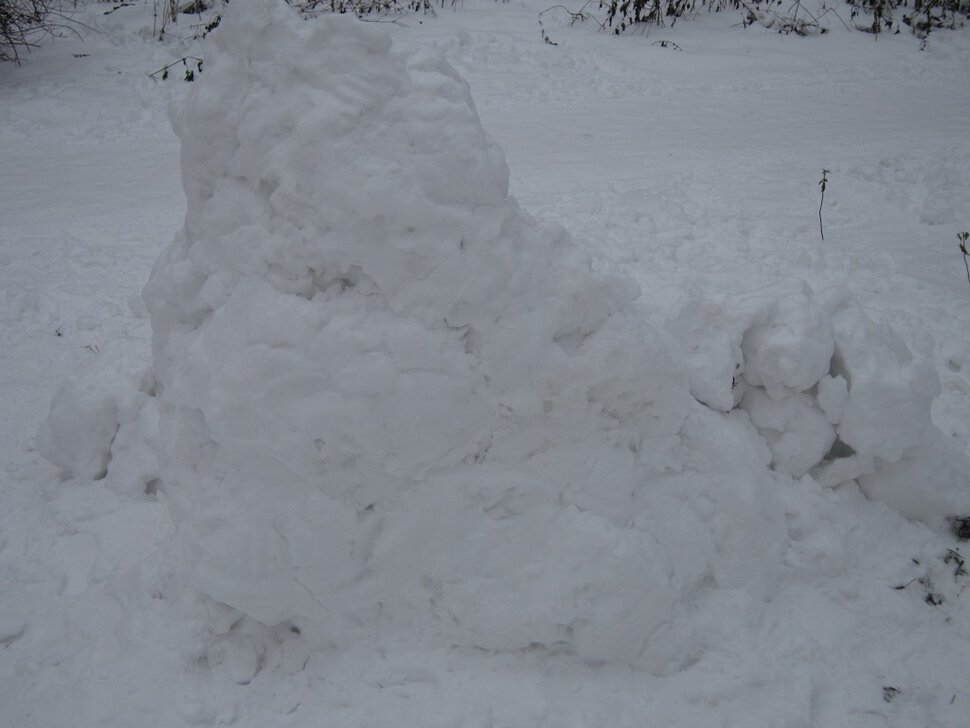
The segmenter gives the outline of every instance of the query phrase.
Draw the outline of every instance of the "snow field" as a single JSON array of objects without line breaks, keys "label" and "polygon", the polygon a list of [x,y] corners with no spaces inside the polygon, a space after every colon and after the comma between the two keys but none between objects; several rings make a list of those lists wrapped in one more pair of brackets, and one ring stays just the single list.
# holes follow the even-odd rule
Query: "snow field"
[{"label": "snow field", "polygon": [[[598,37],[556,63],[507,17],[485,30],[448,29],[461,15],[387,39],[363,27],[324,21],[302,26],[255,8],[213,41],[204,78],[177,114],[189,207],[184,229],[156,265],[147,293],[155,339],[150,378],[142,321],[119,347],[115,331],[135,320],[120,312],[78,318],[76,338],[102,334],[95,362],[63,385],[38,444],[71,478],[44,486],[52,525],[17,536],[1,553],[6,584],[30,586],[13,616],[0,623],[8,683],[22,687],[7,709],[21,724],[162,725],[369,725],[642,725],[645,718],[670,725],[959,725],[964,605],[942,518],[966,493],[960,411],[966,341],[944,260],[909,249],[881,250],[864,235],[845,249],[786,250],[766,239],[773,219],[806,236],[814,231],[765,191],[766,220],[744,213],[713,181],[726,157],[676,178],[676,205],[648,193],[657,178],[617,158],[598,172],[586,150],[543,156],[545,169],[515,163],[549,141],[515,105],[563,66],[558,110],[577,111],[581,92],[656,86],[621,74],[626,51],[603,53]],[[897,226],[910,224],[911,171],[946,208],[912,225],[944,229],[960,218],[960,149],[943,111],[930,132],[955,147],[948,175],[898,156],[906,180],[884,175],[869,183],[891,200],[861,226],[895,209]],[[443,48],[471,82],[483,117],[509,115],[513,192],[578,231],[593,264],[554,223],[537,223],[506,198],[505,159],[479,126],[465,86],[435,52],[407,50],[415,37]],[[755,156],[746,188],[766,191],[783,166]],[[728,78],[707,88],[740,116],[737,84]],[[468,75],[467,57],[520,70],[487,82],[484,67]],[[319,134],[356,116],[371,136]],[[39,513],[24,489],[12,489],[21,514]],[[846,228],[836,196],[826,238]],[[21,312],[6,321],[29,332],[33,318]],[[867,174],[872,164],[849,161],[842,169]],[[934,523],[937,532],[901,520],[897,514]]]}]

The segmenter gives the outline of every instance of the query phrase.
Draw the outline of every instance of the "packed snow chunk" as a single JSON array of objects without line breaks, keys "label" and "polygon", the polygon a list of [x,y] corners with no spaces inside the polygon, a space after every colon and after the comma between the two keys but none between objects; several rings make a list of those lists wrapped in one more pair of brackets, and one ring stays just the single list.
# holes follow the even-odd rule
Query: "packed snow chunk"
[{"label": "packed snow chunk", "polygon": [[825,414],[829,422],[837,425],[842,419],[846,402],[848,398],[848,385],[845,379],[840,374],[834,377],[826,375],[819,380],[817,387],[817,398],[819,406]]},{"label": "packed snow chunk", "polygon": [[820,462],[830,450],[836,438],[835,431],[822,411],[809,395],[797,394],[778,401],[771,399],[762,389],[750,388],[743,397],[741,407],[748,412],[753,423],[766,439],[772,452],[772,465],[775,469],[796,477],[801,477]]},{"label": "packed snow chunk", "polygon": [[38,449],[45,458],[62,469],[67,476],[95,480],[105,478],[110,457],[111,444],[118,428],[117,403],[112,393],[90,389],[75,376],[67,379],[62,383],[51,404],[50,413],[38,432],[36,440]]},{"label": "packed snow chunk", "polygon": [[833,360],[833,373],[842,375],[848,383],[848,392],[838,429],[840,438],[857,452],[878,457],[887,462],[897,462],[909,448],[927,445],[941,438],[941,434],[932,422],[931,403],[941,391],[938,376],[930,363],[915,360],[906,345],[884,320],[874,321],[858,306],[834,292],[825,291],[831,302],[824,305],[832,309],[831,320],[836,342],[836,354]]},{"label": "packed snow chunk", "polygon": [[150,396],[151,385],[147,352],[124,341],[117,341],[105,346],[92,361],[62,383],[52,402],[49,415],[39,430],[36,440],[40,453],[70,477],[98,480],[108,477],[108,483],[114,490],[134,495],[144,493],[146,484],[157,477],[159,470],[152,445],[156,438],[154,397]]},{"label": "packed snow chunk", "polygon": [[666,323],[667,330],[686,345],[686,359],[691,378],[691,391],[698,400],[718,410],[729,411],[737,405],[744,391],[736,391],[742,373],[746,382],[763,389],[776,400],[810,389],[828,372],[834,346],[831,325],[825,312],[818,309],[810,288],[803,281],[786,281],[762,291],[728,301],[711,297],[698,292],[690,292],[675,306]]},{"label": "packed snow chunk", "polygon": [[[206,52],[206,72],[173,118],[183,146],[182,170],[188,205],[184,228],[157,262],[144,293],[153,328],[153,366],[157,377],[162,473],[185,583],[269,626],[293,619],[304,633],[340,643],[391,625],[418,639],[499,649],[565,644],[588,660],[635,660],[680,599],[724,559],[717,545],[693,550],[682,575],[672,580],[675,557],[650,531],[661,526],[641,494],[654,480],[693,468],[681,434],[689,415],[712,416],[693,402],[668,338],[645,324],[629,304],[640,292],[630,281],[593,274],[590,261],[558,226],[534,222],[508,196],[508,172],[503,155],[481,128],[465,82],[437,55],[394,48],[385,33],[351,19],[331,16],[304,23],[282,3],[235,0]],[[736,497],[720,458],[711,458],[700,481]],[[769,490],[770,477],[760,460],[729,477]],[[747,562],[771,551],[760,538],[729,558]],[[755,437],[738,421],[742,439]]]},{"label": "packed snow chunk", "polygon": [[824,311],[820,311],[807,285],[803,284],[801,290],[780,296],[769,292],[761,301],[757,295],[745,302],[745,308],[753,309],[752,323],[743,336],[742,349],[744,356],[744,378],[748,383],[763,388],[774,401],[811,388],[828,372],[834,348],[832,328]]},{"label": "packed snow chunk", "polygon": [[700,402],[718,411],[729,412],[737,406],[743,393],[738,387],[738,379],[743,361],[741,341],[744,332],[750,322],[744,315],[721,300],[706,296],[697,291],[688,291],[668,315],[665,326],[666,330],[681,343],[691,394]]},{"label": "packed snow chunk", "polygon": [[906,517],[945,530],[948,519],[970,513],[970,472],[967,467],[967,458],[959,448],[941,439],[931,445],[912,448],[896,463],[878,463],[874,473],[859,477],[859,484],[866,497],[884,502]]}]

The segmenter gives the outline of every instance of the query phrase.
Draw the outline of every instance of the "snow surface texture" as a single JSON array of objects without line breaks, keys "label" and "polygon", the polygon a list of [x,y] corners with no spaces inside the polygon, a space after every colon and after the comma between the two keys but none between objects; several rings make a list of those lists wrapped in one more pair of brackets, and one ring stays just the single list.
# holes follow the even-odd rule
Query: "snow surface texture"
[{"label": "snow surface texture", "polygon": [[[431,643],[510,650],[561,644],[587,660],[639,662],[661,673],[693,651],[689,640],[666,638],[676,607],[710,585],[771,591],[785,543],[783,479],[766,467],[797,478],[815,469],[821,481],[834,486],[919,454],[941,439],[929,418],[938,383],[932,370],[915,365],[891,331],[870,321],[844,292],[767,294],[705,317],[705,301],[689,303],[671,328],[701,352],[690,382],[675,362],[678,346],[637,318],[633,283],[598,274],[560,228],[531,220],[510,199],[504,156],[481,128],[465,82],[434,52],[392,52],[390,37],[345,18],[326,18],[307,26],[281,5],[252,2],[231,13],[207,54],[207,71],[176,115],[188,209],[184,230],[156,265],[145,293],[154,332],[153,365],[159,384],[162,480],[173,511],[184,583],[270,626],[290,622],[320,640],[343,645],[391,626]],[[959,462],[913,498],[903,477],[870,489],[906,514],[938,525],[964,503]],[[727,359],[703,350],[709,342],[730,351]],[[846,452],[830,458],[837,434]]]},{"label": "snow surface texture", "polygon": [[[509,514],[478,548],[438,530],[480,525],[463,503],[436,499],[419,519],[420,498],[386,499],[376,545],[399,525],[423,524],[428,543],[409,551],[399,528],[397,564],[413,575],[415,553],[440,572],[472,551],[505,568],[513,552],[550,575],[535,591],[574,585],[559,562],[604,561],[579,601],[548,611],[599,616],[637,600],[630,574],[652,584],[641,615],[625,618],[632,646],[610,647],[610,633],[577,623],[566,641],[508,651],[449,646],[479,643],[490,627],[429,623],[433,608],[406,575],[387,580],[399,601],[350,625],[342,613],[267,626],[184,586],[192,539],[175,534],[157,455],[158,387],[147,371],[150,330],[138,289],[185,211],[166,99],[180,99],[195,86],[146,74],[187,55],[211,58],[191,37],[195,16],[152,41],[152,3],[83,6],[82,20],[101,32],[37,48],[20,67],[0,66],[0,307],[4,464],[0,495],[0,723],[30,728],[231,725],[265,728],[444,726],[825,728],[829,726],[953,728],[966,725],[968,578],[956,559],[966,545],[862,496],[854,482],[827,488],[815,479],[828,460],[858,467],[844,439],[814,464],[833,427],[840,440],[849,393],[875,369],[857,363],[855,380],[833,362],[843,314],[890,356],[882,385],[893,401],[924,402],[922,362],[933,362],[944,389],[933,403],[933,420],[959,449],[970,439],[970,324],[966,276],[952,241],[968,219],[970,151],[966,131],[970,35],[935,35],[924,50],[907,34],[867,42],[839,28],[810,42],[731,27],[737,18],[723,12],[642,36],[616,38],[547,13],[546,26],[561,45],[547,47],[534,29],[541,2],[480,3],[386,27],[398,44],[441,50],[469,82],[485,126],[509,156],[512,192],[543,219],[565,222],[600,270],[623,272],[643,288],[617,296],[609,317],[588,340],[643,327],[659,380],[674,381],[660,352],[679,367],[680,451],[645,436],[635,473],[600,471],[595,491],[586,461],[569,469],[565,504],[585,498],[554,533],[536,511],[534,481],[555,495],[556,458],[588,456],[605,466],[618,461],[596,403],[576,402],[577,415],[546,421],[544,442],[536,442],[535,422],[505,411],[482,425],[505,450],[488,449],[473,486],[516,489],[491,512]],[[948,494],[947,471],[925,453],[941,445],[915,405],[893,437],[906,453],[858,480],[869,494],[904,509],[898,495]],[[752,341],[766,347],[768,329],[811,366],[752,366]],[[602,517],[612,498],[607,485],[637,484],[624,518]],[[650,557],[633,573],[622,548],[596,551],[624,534]],[[615,356],[594,371],[577,358],[575,387],[601,381],[619,365]],[[833,170],[824,208],[826,241],[817,237],[819,167]],[[503,525],[536,524],[535,549],[505,538]],[[376,581],[365,573],[361,592],[339,589],[346,604],[367,604]],[[57,466],[42,461],[33,442],[54,398],[54,408],[39,442]],[[509,626],[536,635],[557,629],[514,618]],[[816,444],[796,454],[781,426]],[[433,601],[467,606],[451,583]],[[669,325],[677,320],[708,333],[693,338]],[[388,570],[387,550],[375,549],[370,565]],[[910,363],[882,321],[886,320],[913,355]],[[483,385],[481,397],[517,404]],[[651,42],[674,37],[682,53]],[[833,289],[851,288],[863,310]],[[579,453],[545,445],[583,442]],[[525,434],[521,452],[505,426]],[[620,355],[637,338],[617,335]],[[792,386],[768,393],[771,376]],[[942,449],[959,472],[962,455]],[[612,431],[627,436],[633,417]]]}]

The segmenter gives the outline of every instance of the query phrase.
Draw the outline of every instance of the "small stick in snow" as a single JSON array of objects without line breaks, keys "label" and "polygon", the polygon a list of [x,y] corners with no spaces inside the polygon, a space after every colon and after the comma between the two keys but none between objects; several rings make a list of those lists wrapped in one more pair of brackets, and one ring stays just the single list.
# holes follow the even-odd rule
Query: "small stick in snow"
[{"label": "small stick in snow", "polygon": [[970,282],[970,264],[968,264],[968,257],[970,254],[967,243],[970,238],[970,232],[964,231],[965,232],[958,233],[957,236],[959,243],[959,248],[962,253],[967,272],[968,282]]},{"label": "small stick in snow", "polygon": [[[543,23],[543,15],[557,9],[562,10],[570,16],[569,26],[588,19],[596,20],[595,17],[586,11],[587,6],[589,6],[593,0],[587,0],[578,11],[573,11],[561,4],[553,5],[538,13],[538,21],[543,42],[554,47],[560,44],[552,40],[548,34]],[[605,24],[597,20],[601,30],[606,30]]]},{"label": "small stick in snow", "polygon": [[160,73],[162,80],[167,80],[169,69],[181,63],[186,69],[185,81],[194,81],[195,71],[189,69],[187,61],[192,59],[195,63],[197,70],[201,75],[204,59],[190,56],[186,56],[175,61],[147,75],[152,79]]},{"label": "small stick in snow", "polygon": [[822,219],[822,208],[824,201],[824,196],[827,185],[827,176],[830,171],[823,168],[822,173],[822,178],[818,184],[821,188],[821,197],[818,216],[819,216],[820,233],[822,241],[824,241],[824,233]]}]

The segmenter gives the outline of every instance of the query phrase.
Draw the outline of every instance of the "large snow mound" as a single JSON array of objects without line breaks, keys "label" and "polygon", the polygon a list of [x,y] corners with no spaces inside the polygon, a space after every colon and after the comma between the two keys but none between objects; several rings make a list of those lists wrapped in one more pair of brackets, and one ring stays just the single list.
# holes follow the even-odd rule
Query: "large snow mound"
[{"label": "large snow mound", "polygon": [[[435,644],[514,650],[538,645],[573,650],[586,659],[635,661],[661,673],[687,663],[711,634],[690,624],[691,615],[715,614],[727,600],[707,597],[723,589],[766,599],[775,587],[787,541],[785,489],[826,458],[836,412],[845,433],[853,429],[853,400],[832,370],[835,311],[788,299],[733,316],[738,340],[727,340],[693,309],[682,315],[687,327],[705,336],[684,368],[679,344],[644,323],[631,303],[639,293],[630,281],[599,275],[560,227],[535,222],[508,196],[508,172],[502,153],[482,130],[466,83],[435,53],[394,48],[386,33],[347,18],[327,17],[306,24],[281,3],[236,0],[206,53],[206,71],[175,116],[188,206],[184,228],[157,263],[144,293],[152,321],[163,487],[172,509],[180,568],[186,584],[271,626],[291,621],[305,634],[340,645],[366,634],[392,634]],[[738,361],[732,348],[749,347],[749,401],[739,409],[730,383]],[[897,463],[909,452],[895,435],[866,451]],[[813,440],[810,454],[780,443],[786,433]],[[912,444],[926,445],[922,424],[914,430]]]}]

